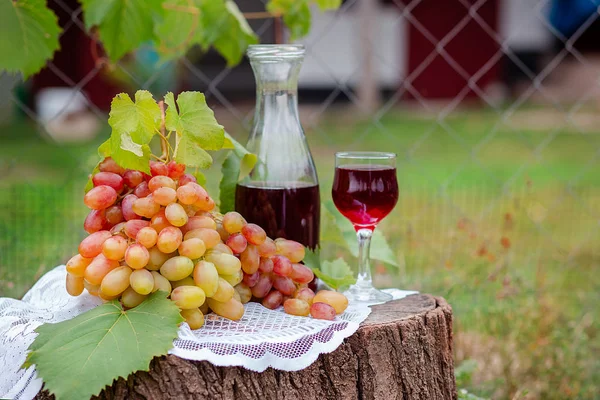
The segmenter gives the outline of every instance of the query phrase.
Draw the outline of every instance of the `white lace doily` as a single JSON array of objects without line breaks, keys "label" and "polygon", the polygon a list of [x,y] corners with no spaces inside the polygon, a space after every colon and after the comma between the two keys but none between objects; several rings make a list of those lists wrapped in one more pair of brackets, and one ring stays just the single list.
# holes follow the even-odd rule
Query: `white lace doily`
[{"label": "white lace doily", "polygon": [[[191,360],[206,360],[218,366],[241,366],[260,373],[269,367],[289,371],[301,370],[312,364],[320,354],[334,351],[345,338],[353,334],[370,313],[370,308],[364,305],[350,305],[347,310],[333,321],[327,321],[287,315],[281,310],[269,310],[256,303],[250,303],[245,306],[245,316],[239,321],[231,321],[212,314],[207,316],[205,326],[201,329],[192,332],[186,324],[182,324],[173,348],[169,353]],[[37,378],[34,367],[24,370],[20,368],[26,357],[27,349],[36,336],[35,328],[44,323],[54,323],[72,318],[100,304],[101,300],[85,293],[78,297],[70,297],[64,288],[65,266],[59,266],[43,276],[24,297],[22,301],[0,297],[0,398],[23,400],[32,399],[42,387],[42,380]],[[393,289],[389,292],[397,299],[412,293]]]}]

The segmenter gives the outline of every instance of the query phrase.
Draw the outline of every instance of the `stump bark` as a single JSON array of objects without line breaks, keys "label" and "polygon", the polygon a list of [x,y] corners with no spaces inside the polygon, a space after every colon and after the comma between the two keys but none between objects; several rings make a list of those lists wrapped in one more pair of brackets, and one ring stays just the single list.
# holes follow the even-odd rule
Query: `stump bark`
[{"label": "stump bark", "polygon": [[[134,400],[143,399],[232,399],[239,400],[262,399],[386,399],[457,399],[454,376],[452,350],[452,310],[444,299],[420,293],[382,305],[374,306],[371,314],[354,335],[348,338],[334,352],[322,355],[308,368],[295,372],[287,372],[269,369],[262,373],[253,372],[240,367],[218,367],[206,362],[189,361],[170,355],[153,360],[149,372],[137,372],[126,379],[121,379],[103,391],[98,398],[107,400],[120,399]],[[54,399],[46,391],[38,393],[37,399]]]}]

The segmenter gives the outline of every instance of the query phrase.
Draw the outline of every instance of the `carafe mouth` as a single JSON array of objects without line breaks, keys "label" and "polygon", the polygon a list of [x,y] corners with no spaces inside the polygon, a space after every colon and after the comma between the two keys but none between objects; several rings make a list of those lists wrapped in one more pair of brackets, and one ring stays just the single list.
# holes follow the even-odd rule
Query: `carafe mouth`
[{"label": "carafe mouth", "polygon": [[258,45],[252,45],[248,46],[247,53],[248,56],[251,61],[264,61],[268,62],[270,61],[277,62],[282,61],[299,60],[303,59],[305,53],[305,49],[304,45],[298,44],[260,44]]}]

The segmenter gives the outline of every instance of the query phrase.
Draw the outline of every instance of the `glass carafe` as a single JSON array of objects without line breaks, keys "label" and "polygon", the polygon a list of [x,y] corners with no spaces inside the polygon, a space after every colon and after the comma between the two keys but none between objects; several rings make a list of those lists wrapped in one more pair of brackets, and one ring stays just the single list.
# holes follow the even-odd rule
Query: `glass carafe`
[{"label": "glass carafe", "polygon": [[257,45],[248,47],[248,54],[256,79],[257,100],[254,123],[246,148],[258,156],[258,161],[251,174],[238,184],[236,191],[236,209],[250,222],[258,224],[265,229],[268,235],[273,238],[282,237],[300,242],[306,246],[313,248],[317,246],[319,241],[320,204],[318,180],[313,160],[299,119],[297,91],[299,74],[304,55],[304,47],[300,45]]}]

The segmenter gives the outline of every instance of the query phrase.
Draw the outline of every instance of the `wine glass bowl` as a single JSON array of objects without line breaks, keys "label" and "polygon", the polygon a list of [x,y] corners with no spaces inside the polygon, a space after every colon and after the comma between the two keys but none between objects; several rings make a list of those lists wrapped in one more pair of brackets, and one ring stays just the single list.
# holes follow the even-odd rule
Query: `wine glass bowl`
[{"label": "wine glass bowl", "polygon": [[356,284],[352,286],[345,294],[351,300],[376,304],[391,300],[392,296],[373,288],[369,263],[369,250],[371,235],[377,224],[392,211],[398,200],[398,187],[395,162],[397,157],[394,153],[378,152],[338,152],[335,156],[335,172],[332,195],[335,206],[341,214],[351,221],[356,231],[359,245],[359,270]]}]

